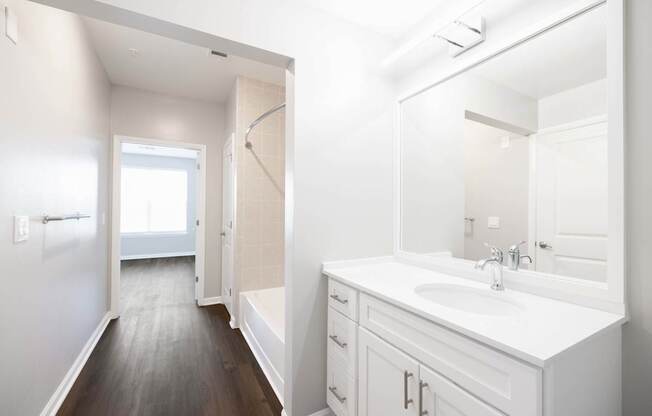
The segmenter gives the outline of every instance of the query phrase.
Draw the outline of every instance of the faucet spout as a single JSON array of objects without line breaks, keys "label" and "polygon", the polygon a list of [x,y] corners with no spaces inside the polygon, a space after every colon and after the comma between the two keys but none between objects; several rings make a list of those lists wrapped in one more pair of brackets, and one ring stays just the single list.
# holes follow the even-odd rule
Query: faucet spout
[{"label": "faucet spout", "polygon": [[503,254],[501,250],[495,247],[489,246],[492,253],[492,257],[484,259],[479,260],[475,265],[476,269],[484,270],[487,265],[488,264],[492,263],[491,278],[492,276],[490,288],[493,290],[500,291],[504,290],[503,279]]}]

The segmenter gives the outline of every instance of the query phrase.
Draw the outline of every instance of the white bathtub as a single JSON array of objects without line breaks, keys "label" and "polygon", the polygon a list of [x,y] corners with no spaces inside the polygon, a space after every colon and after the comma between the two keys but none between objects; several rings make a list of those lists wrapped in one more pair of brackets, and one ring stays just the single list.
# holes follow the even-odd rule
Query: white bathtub
[{"label": "white bathtub", "polygon": [[280,401],[283,406],[284,371],[285,295],[284,287],[274,288],[244,292],[240,293],[240,328],[244,337]]}]

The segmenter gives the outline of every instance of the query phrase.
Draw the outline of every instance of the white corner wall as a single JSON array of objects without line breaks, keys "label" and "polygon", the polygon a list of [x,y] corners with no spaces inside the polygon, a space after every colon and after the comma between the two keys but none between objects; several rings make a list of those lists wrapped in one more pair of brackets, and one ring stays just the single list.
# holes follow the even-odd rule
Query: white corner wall
[{"label": "white corner wall", "polygon": [[[23,0],[1,0],[0,6],[9,6],[18,17],[19,39],[16,45],[4,36],[4,8],[0,13],[0,182],[0,332],[0,415],[39,415],[108,311],[108,279],[108,197],[110,84],[77,16]],[[12,243],[14,214],[31,216],[29,240],[18,244]],[[42,224],[38,218],[44,214],[56,215],[80,211],[91,215],[90,219]]]},{"label": "white corner wall", "polygon": [[574,88],[540,99],[538,103],[539,123],[538,128],[541,129],[556,126],[593,117],[606,115],[608,105],[607,81],[605,79],[590,83]]},{"label": "white corner wall", "polygon": [[113,86],[111,93],[111,130],[113,135],[117,135],[186,142],[206,145],[206,229],[205,282],[204,297],[215,297],[221,295],[221,239],[220,241],[222,204],[221,190],[222,186],[222,148],[224,141],[224,106],[207,102],[158,94],[123,86]]},{"label": "white corner wall", "polygon": [[650,114],[652,91],[652,48],[649,43],[652,38],[652,2],[648,0],[627,0],[625,29],[626,43],[626,160],[626,169],[627,279],[630,320],[623,329],[623,416],[652,415],[652,396],[649,391],[652,384],[652,281],[649,261],[652,245],[652,171],[650,165],[652,154],[652,141],[650,137]]}]

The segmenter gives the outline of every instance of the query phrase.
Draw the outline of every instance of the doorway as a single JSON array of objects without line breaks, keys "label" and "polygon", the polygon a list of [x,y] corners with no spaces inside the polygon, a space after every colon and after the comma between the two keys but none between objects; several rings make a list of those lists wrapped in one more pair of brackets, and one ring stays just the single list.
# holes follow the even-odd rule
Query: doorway
[{"label": "doorway", "polygon": [[186,270],[192,270],[191,279],[194,275],[193,295],[196,302],[201,304],[204,292],[205,220],[205,200],[206,188],[205,168],[206,152],[205,145],[121,136],[115,136],[113,143],[111,251],[111,311],[117,318],[123,309],[121,298],[122,270],[137,270],[147,263],[153,266],[169,265],[182,267]]}]

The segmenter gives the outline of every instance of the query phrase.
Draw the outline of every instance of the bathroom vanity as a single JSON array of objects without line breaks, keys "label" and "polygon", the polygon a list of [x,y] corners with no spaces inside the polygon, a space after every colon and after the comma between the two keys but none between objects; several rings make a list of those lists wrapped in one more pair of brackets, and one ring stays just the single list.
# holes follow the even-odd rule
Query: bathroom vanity
[{"label": "bathroom vanity", "polygon": [[[337,416],[617,416],[621,414],[621,326],[626,320],[624,218],[623,0],[587,1],[498,42],[489,27],[483,34],[494,47],[481,46],[464,54],[464,58],[439,58],[452,70],[397,97],[394,156],[394,248],[392,257],[323,264],[323,273],[328,280],[327,403]],[[492,13],[491,2],[456,18],[453,25],[470,27],[481,12]]]},{"label": "bathroom vanity", "polygon": [[323,270],[328,279],[328,316],[327,403],[337,416],[427,415],[484,416],[512,415],[519,416],[614,416],[620,412],[620,327],[624,320],[623,316],[512,290],[492,291],[487,284],[431,270],[427,265],[418,266],[391,257],[386,258],[325,264]]}]

